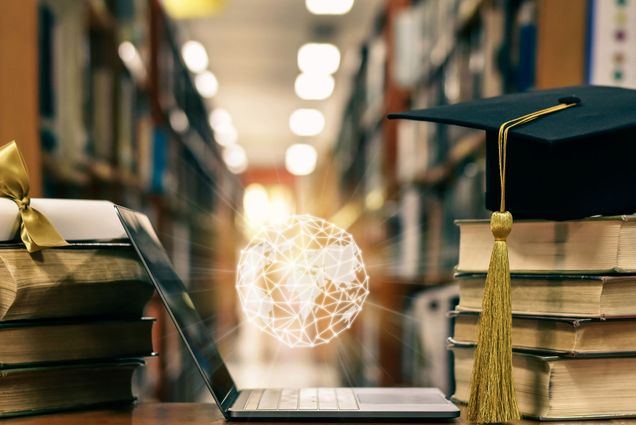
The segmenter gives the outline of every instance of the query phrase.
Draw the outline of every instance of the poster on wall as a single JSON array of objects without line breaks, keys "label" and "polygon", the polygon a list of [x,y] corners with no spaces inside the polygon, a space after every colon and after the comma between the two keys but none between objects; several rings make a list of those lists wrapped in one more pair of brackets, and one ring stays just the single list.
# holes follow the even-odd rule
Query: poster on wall
[{"label": "poster on wall", "polygon": [[634,46],[636,39],[636,0],[593,0],[588,3],[589,10],[588,73],[588,82],[592,84],[636,88],[636,50]]}]

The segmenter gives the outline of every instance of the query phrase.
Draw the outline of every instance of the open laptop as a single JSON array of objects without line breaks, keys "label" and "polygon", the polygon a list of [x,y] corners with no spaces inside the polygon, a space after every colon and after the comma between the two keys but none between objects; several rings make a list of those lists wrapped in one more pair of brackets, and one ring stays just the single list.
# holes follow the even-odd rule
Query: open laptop
[{"label": "open laptop", "polygon": [[238,389],[233,380],[210,335],[210,331],[204,324],[182,282],[174,270],[147,216],[116,205],[118,214],[126,231],[193,359],[205,383],[225,418],[237,420],[256,419],[283,420],[299,419],[312,420],[378,420],[433,419],[454,418],[459,416],[459,409],[445,398],[442,392],[435,388],[304,388]]}]

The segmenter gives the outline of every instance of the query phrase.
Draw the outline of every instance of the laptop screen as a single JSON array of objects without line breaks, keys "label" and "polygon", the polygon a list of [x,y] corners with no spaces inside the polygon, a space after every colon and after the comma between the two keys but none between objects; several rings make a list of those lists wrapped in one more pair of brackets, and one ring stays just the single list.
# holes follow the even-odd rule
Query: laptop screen
[{"label": "laptop screen", "polygon": [[121,221],[133,245],[144,264],[149,275],[197,365],[208,387],[212,393],[218,405],[223,407],[223,411],[227,410],[226,405],[232,401],[236,392],[236,387],[210,335],[210,331],[204,324],[183,283],[174,270],[166,253],[153,229],[148,217],[140,213],[124,208],[116,206]]}]

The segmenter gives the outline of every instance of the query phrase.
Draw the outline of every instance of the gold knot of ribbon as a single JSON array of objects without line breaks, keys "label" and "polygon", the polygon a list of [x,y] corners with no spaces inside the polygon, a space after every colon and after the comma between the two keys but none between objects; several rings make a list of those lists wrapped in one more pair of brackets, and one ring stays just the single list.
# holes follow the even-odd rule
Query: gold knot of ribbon
[{"label": "gold knot of ribbon", "polygon": [[30,189],[27,168],[16,144],[13,140],[0,148],[0,196],[13,200],[19,208],[20,220],[20,236],[28,252],[36,252],[43,248],[63,246],[69,245],[43,214],[31,207],[29,193]]}]

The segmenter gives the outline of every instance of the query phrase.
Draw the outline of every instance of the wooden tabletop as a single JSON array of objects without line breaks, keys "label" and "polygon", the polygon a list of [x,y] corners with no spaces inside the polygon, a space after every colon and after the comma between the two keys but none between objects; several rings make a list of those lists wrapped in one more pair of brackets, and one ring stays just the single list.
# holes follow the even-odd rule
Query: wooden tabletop
[{"label": "wooden tabletop", "polygon": [[[81,412],[63,413],[0,420],[0,424],[5,425],[152,425],[201,425],[228,424],[213,404],[191,403],[142,403],[132,407],[113,410],[98,410]],[[632,420],[595,421],[573,422],[549,422],[548,425],[556,425],[560,424],[569,425],[636,425],[636,419]],[[443,423],[458,425],[467,424],[461,419]],[[538,424],[536,422],[522,421],[518,425]],[[268,425],[264,422],[258,422],[259,425]],[[435,425],[435,422],[427,422],[428,425]],[[310,422],[317,425],[317,422]],[[280,424],[286,422],[276,422]]]}]

